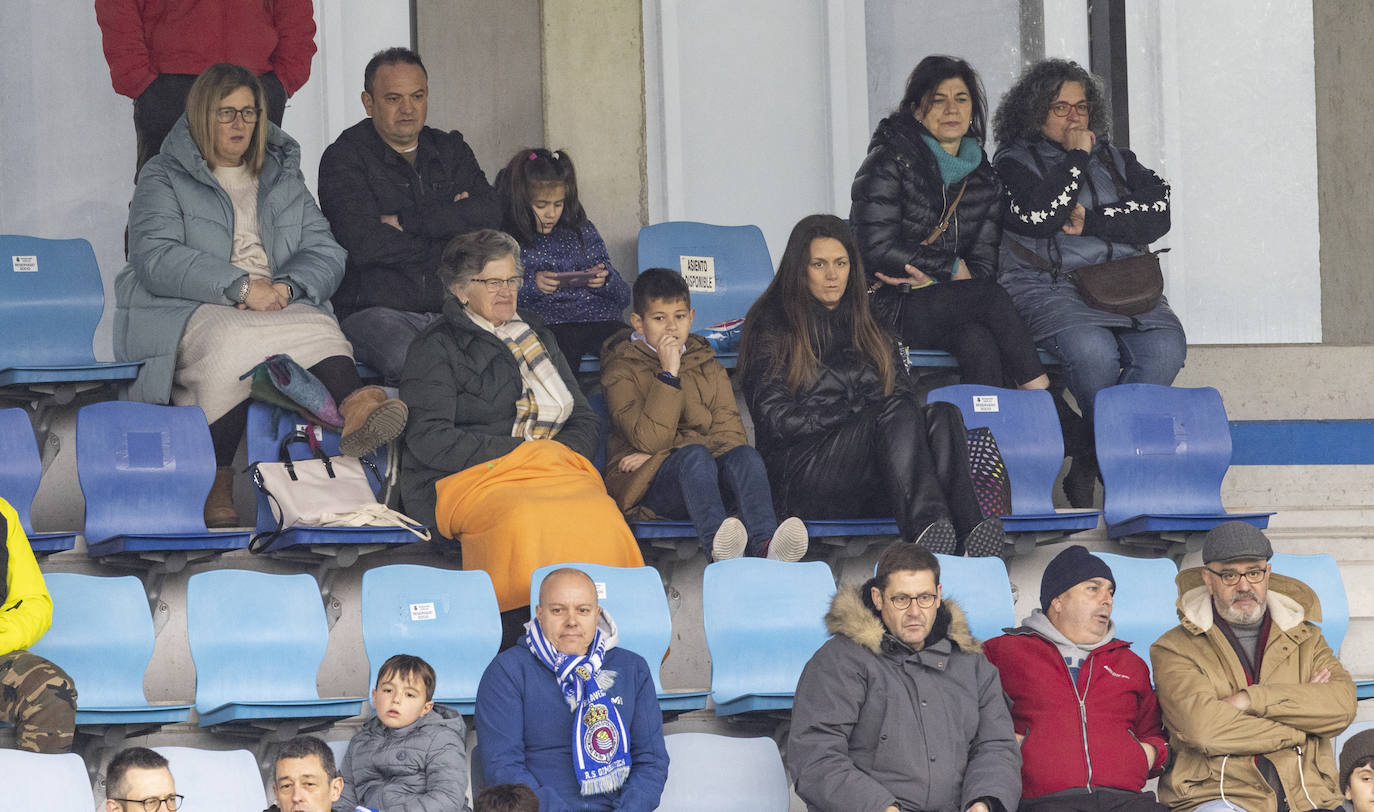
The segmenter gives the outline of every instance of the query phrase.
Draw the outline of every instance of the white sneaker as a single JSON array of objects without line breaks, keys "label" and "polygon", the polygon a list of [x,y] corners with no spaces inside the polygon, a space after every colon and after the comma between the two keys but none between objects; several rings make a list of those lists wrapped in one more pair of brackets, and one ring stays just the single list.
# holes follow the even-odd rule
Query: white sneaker
[{"label": "white sneaker", "polygon": [[734,517],[727,517],[722,523],[714,535],[712,547],[712,561],[720,561],[739,557],[744,553],[747,543],[747,530],[740,520]]},{"label": "white sneaker", "polygon": [[766,557],[771,560],[790,562],[799,561],[806,553],[808,549],[809,535],[806,527],[802,520],[796,517],[790,517],[779,524],[767,547]]}]

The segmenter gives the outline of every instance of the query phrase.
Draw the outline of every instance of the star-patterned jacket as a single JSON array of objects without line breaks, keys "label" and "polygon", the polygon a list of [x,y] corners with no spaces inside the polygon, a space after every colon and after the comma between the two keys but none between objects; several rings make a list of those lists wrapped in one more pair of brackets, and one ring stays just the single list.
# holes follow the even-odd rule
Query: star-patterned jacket
[{"label": "star-patterned jacket", "polygon": [[[1133,318],[1097,310],[1082,302],[1070,278],[1037,269],[1010,249],[1014,241],[1064,271],[1137,254],[1140,247],[1162,238],[1170,228],[1169,184],[1138,161],[1131,151],[1118,149],[1102,139],[1091,153],[1081,150],[1066,151],[1061,145],[1041,135],[1017,140],[998,150],[994,163],[1004,186],[1003,232],[998,275],[1038,342],[1068,327],[1087,325],[1130,327]],[[1141,328],[1181,326],[1164,297],[1152,311],[1134,317],[1134,324]],[[1085,215],[1082,235],[1065,234],[1062,230],[1076,204],[1084,205]]]}]

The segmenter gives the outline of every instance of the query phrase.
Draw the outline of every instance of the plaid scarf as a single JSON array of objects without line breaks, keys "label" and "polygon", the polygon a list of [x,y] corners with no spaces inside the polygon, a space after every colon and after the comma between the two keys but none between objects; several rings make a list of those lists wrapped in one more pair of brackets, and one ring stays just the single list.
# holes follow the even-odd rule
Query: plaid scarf
[{"label": "plaid scarf", "polygon": [[519,364],[524,391],[516,401],[516,417],[512,430],[512,436],[527,439],[551,439],[556,435],[571,414],[574,402],[572,394],[560,376],[546,349],[530,326],[522,321],[512,320],[494,329],[495,334],[504,341]]},{"label": "plaid scarf", "polygon": [[526,644],[535,657],[552,671],[573,714],[572,741],[574,768],[582,796],[595,795],[617,791],[629,776],[631,763],[627,728],[616,705],[607,696],[606,690],[613,683],[614,673],[601,670],[606,651],[613,646],[616,638],[614,623],[603,613],[608,626],[604,632],[600,622],[586,655],[577,656],[559,652],[545,636],[537,619],[531,619],[527,625]]}]

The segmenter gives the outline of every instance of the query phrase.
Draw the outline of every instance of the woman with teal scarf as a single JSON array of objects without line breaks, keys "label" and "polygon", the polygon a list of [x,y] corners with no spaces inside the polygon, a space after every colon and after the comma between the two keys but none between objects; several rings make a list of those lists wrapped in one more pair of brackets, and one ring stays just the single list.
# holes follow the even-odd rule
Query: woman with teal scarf
[{"label": "woman with teal scarf", "polygon": [[850,221],[866,269],[874,315],[910,347],[943,349],[957,357],[963,383],[1031,389],[1047,388],[1048,380],[1037,356],[1035,343],[1005,291],[996,283],[1002,188],[982,149],[987,116],[981,80],[965,60],[945,56],[924,58],[910,75],[900,107],[878,125],[852,187]]}]

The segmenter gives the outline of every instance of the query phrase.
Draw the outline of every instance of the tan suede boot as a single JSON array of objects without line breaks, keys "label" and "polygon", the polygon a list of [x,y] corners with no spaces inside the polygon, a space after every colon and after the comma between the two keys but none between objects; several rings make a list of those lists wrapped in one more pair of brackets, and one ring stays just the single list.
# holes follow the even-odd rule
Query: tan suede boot
[{"label": "tan suede boot", "polygon": [[233,487],[234,471],[232,467],[221,467],[216,470],[215,478],[204,508],[204,520],[207,528],[227,528],[240,526],[233,499]]},{"label": "tan suede boot", "polygon": [[378,386],[367,386],[353,392],[338,406],[345,422],[340,441],[340,453],[349,456],[362,456],[400,436],[405,426],[408,415],[407,406],[398,399],[386,397],[385,390]]}]

